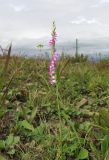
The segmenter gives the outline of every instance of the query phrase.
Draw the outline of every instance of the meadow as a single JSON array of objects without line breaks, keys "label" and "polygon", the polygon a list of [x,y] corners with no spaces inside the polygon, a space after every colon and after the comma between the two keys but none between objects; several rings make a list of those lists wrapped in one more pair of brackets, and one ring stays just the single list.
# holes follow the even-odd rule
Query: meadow
[{"label": "meadow", "polygon": [[92,62],[87,60],[82,57],[78,59],[69,57],[61,57],[56,66],[57,76],[57,82],[54,86],[49,83],[49,69],[50,60],[28,58],[17,56],[1,56],[0,59],[0,160],[82,160],[109,160],[109,60],[101,60],[97,62]]}]

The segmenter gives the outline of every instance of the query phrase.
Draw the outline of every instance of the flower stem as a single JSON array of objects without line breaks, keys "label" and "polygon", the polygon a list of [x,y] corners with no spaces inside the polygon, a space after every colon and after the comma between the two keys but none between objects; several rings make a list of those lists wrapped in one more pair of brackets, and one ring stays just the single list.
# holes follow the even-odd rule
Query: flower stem
[{"label": "flower stem", "polygon": [[60,151],[59,149],[60,153],[60,159],[62,158],[62,154],[63,153],[62,149],[63,151],[62,147],[63,149],[62,144],[62,121],[61,112],[59,100],[59,85],[60,84],[56,83],[56,89],[57,103],[58,114],[59,120],[59,147]]}]

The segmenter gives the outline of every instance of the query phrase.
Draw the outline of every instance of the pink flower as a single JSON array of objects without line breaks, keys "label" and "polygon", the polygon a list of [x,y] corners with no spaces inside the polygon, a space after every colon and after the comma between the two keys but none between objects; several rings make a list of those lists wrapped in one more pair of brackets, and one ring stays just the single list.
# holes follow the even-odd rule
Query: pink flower
[{"label": "pink flower", "polygon": [[49,69],[50,79],[50,83],[52,84],[56,83],[56,79],[54,75],[55,71],[55,66],[57,58],[56,59],[55,53],[57,52],[55,52],[53,57],[52,58]]},{"label": "pink flower", "polygon": [[56,30],[55,23],[53,23],[53,27],[52,38],[49,42],[50,45],[52,49],[53,53],[52,54],[52,58],[49,68],[50,79],[50,83],[52,84],[56,83],[55,69],[56,62],[58,58],[58,53],[55,48],[55,41],[56,43],[57,34],[55,30]]},{"label": "pink flower", "polygon": [[57,35],[56,32],[53,32],[52,38],[49,42],[50,46],[56,45],[55,44]]},{"label": "pink flower", "polygon": [[50,80],[51,85],[52,84],[55,84],[56,82],[56,80]]}]

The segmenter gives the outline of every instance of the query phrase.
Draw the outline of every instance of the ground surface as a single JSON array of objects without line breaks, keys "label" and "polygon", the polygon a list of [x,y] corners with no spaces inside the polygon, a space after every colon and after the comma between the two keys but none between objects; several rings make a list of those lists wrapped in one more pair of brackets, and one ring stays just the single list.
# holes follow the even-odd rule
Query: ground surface
[{"label": "ground surface", "polygon": [[1,57],[0,60],[0,131],[0,160],[77,160],[81,159],[92,160],[109,160],[109,112],[108,114],[109,106],[109,63],[107,59],[96,63],[90,62],[81,62],[75,63],[72,59],[66,58],[59,61],[56,68],[57,72],[57,77],[58,83],[52,87],[49,82],[49,61],[41,60],[28,59],[21,57],[13,57],[6,62],[6,59]]}]

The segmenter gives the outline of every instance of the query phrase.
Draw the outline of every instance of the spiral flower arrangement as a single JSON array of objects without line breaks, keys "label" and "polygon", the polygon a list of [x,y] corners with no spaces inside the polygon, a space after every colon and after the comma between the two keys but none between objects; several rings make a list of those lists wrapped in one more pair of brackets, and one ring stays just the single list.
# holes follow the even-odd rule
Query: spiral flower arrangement
[{"label": "spiral flower arrangement", "polygon": [[55,67],[58,57],[58,52],[56,50],[55,45],[57,36],[55,22],[53,22],[53,29],[52,34],[52,38],[49,43],[51,48],[52,56],[52,57],[49,68],[50,79],[50,83],[53,84],[57,83],[56,82],[56,78]]}]

